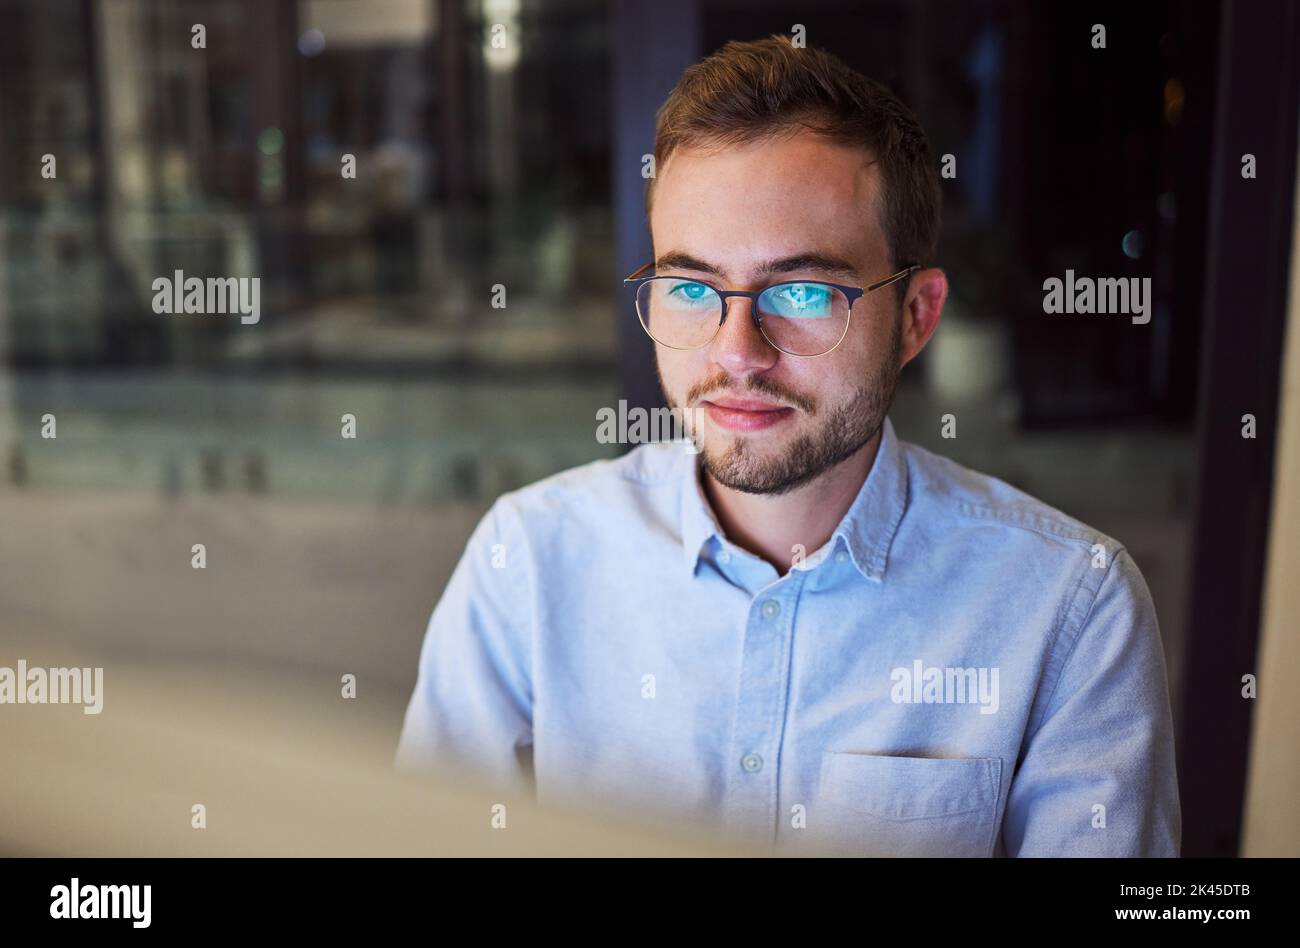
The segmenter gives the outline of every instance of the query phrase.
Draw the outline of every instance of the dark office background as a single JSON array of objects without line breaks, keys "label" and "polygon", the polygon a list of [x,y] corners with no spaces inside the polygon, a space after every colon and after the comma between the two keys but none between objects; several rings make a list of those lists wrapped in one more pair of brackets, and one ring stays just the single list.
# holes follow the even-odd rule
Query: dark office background
[{"label": "dark office background", "polygon": [[[300,676],[364,673],[395,737],[425,623],[476,519],[499,493],[621,449],[594,440],[596,409],[618,403],[660,405],[650,348],[618,280],[649,258],[640,157],[652,150],[654,112],[684,67],[727,42],[805,27],[808,39],[896,89],[918,112],[936,156],[953,154],[940,256],[953,292],[931,346],[905,373],[892,416],[902,436],[1018,486],[1125,542],[1144,572],[1157,604],[1178,718],[1187,856],[1236,852],[1249,710],[1191,698],[1216,667],[1248,668],[1254,655],[1272,454],[1267,425],[1251,459],[1235,466],[1210,446],[1248,411],[1267,417],[1276,399],[1295,161],[1297,31],[1294,4],[1193,2],[1055,4],[982,0],[832,2],[509,0],[0,0],[0,632],[185,663],[231,660]],[[1152,278],[1155,307],[1145,327],[1117,317],[1045,317],[1041,281],[1069,269],[1078,274]],[[158,317],[150,308],[152,278],[182,269],[187,276],[260,275],[262,319]],[[187,551],[200,533],[220,568],[196,584]],[[1256,153],[1259,178],[1242,187],[1240,154]],[[343,413],[357,416],[357,440],[338,437]],[[944,413],[958,416],[958,438],[939,436]],[[57,416],[58,439],[40,437],[44,413]],[[356,156],[356,179],[339,175],[342,155]],[[57,178],[41,177],[43,155],[57,156]],[[206,49],[191,47],[192,25],[205,25]],[[1106,26],[1106,48],[1093,48],[1093,23]],[[491,46],[492,25],[506,26],[506,47]]]}]

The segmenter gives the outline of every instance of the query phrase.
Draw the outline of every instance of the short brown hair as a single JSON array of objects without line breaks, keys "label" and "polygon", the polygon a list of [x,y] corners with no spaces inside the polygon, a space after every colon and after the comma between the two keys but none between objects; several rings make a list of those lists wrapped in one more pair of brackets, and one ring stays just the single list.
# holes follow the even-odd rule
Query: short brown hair
[{"label": "short brown hair", "polygon": [[[687,68],[657,115],[654,151],[655,169],[661,169],[674,150],[686,145],[709,147],[748,144],[807,127],[838,143],[868,147],[880,166],[883,185],[883,226],[894,270],[913,264],[930,265],[935,258],[940,222],[941,192],[925,134],[913,112],[885,86],[855,71],[833,54],[812,48],[795,48],[788,38],[779,33],[757,41],[732,41],[702,61]],[[647,184],[645,206],[648,220],[652,204],[654,177]]]}]

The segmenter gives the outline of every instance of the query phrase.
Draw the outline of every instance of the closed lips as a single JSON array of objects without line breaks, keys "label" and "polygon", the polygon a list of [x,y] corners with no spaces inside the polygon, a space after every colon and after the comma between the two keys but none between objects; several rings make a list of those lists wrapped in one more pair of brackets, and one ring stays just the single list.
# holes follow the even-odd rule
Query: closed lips
[{"label": "closed lips", "polygon": [[783,410],[786,406],[758,401],[748,400],[714,400],[709,403],[721,408],[729,410],[758,412]]}]

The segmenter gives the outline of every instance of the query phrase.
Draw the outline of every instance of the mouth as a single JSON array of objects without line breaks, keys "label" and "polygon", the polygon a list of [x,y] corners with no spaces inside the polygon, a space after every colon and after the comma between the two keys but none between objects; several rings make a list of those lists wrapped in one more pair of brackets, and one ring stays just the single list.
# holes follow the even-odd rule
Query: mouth
[{"label": "mouth", "polygon": [[720,399],[716,401],[704,401],[703,405],[712,421],[721,427],[736,431],[754,431],[770,427],[793,416],[795,409],[788,407],[753,399]]}]

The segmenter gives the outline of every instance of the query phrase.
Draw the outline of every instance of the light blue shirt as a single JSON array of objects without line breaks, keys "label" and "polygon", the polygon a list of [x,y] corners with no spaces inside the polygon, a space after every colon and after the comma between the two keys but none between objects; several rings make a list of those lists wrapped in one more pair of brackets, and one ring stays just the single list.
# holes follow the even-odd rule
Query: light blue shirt
[{"label": "light blue shirt", "polygon": [[1182,832],[1167,681],[1155,611],[1142,574],[1119,542],[1005,484],[898,438],[886,418],[873,468],[830,540],[785,573],[726,539],[697,479],[699,458],[680,443],[644,444],[618,459],[594,461],[501,496],[478,524],[430,620],[397,754],[400,769],[476,775],[547,805],[592,807],[652,818],[685,818],[777,853],[952,856],[1177,856]]}]

